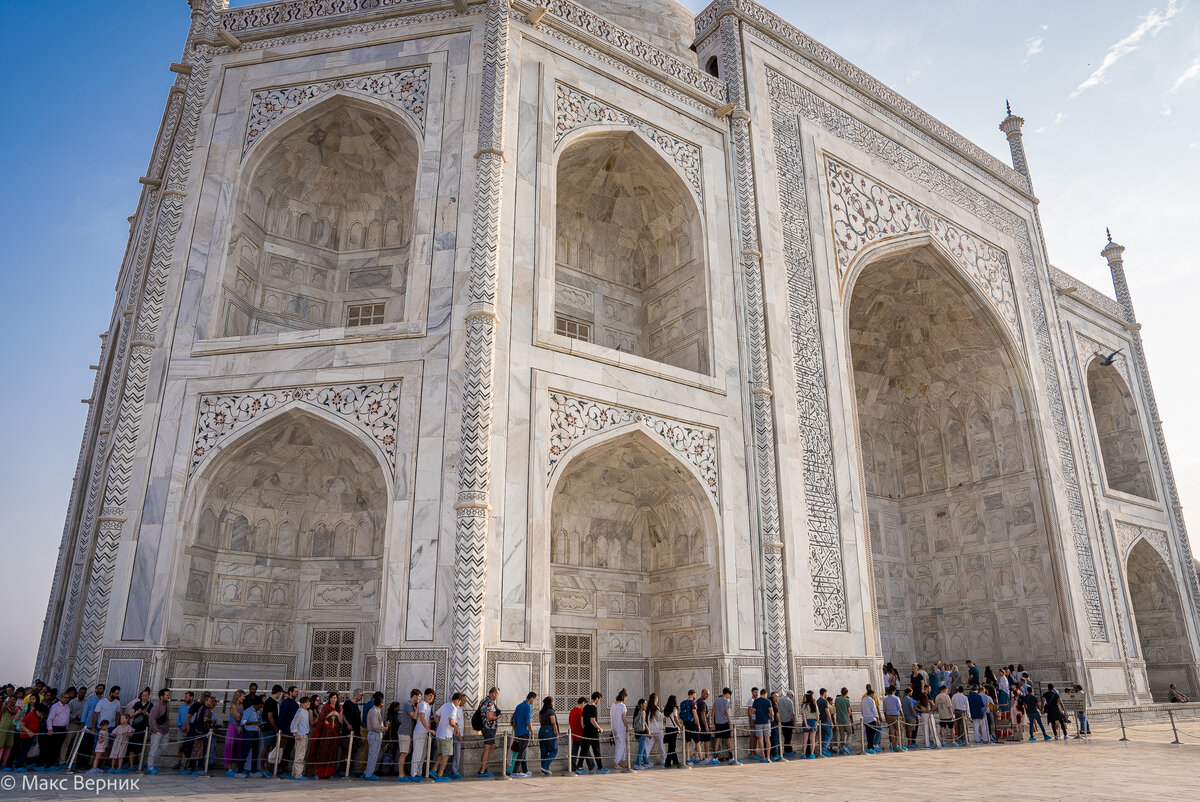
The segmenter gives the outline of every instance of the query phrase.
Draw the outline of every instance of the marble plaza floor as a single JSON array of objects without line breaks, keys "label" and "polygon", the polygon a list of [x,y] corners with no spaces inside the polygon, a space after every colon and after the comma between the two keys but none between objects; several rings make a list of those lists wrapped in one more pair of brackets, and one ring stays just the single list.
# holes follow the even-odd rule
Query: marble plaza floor
[{"label": "marble plaza floor", "polygon": [[451,783],[397,784],[387,778],[375,783],[341,780],[300,783],[280,780],[181,777],[169,772],[152,777],[122,775],[116,779],[138,779],[138,789],[40,791],[0,788],[0,799],[86,799],[166,800],[185,797],[191,800],[267,800],[317,802],[391,800],[517,799],[522,800],[670,800],[723,799],[759,802],[807,797],[849,800],[1011,799],[1150,800],[1200,798],[1200,722],[1187,722],[1181,735],[1184,745],[1173,745],[1170,726],[1148,725],[1130,729],[1131,742],[1121,744],[1119,729],[1098,726],[1092,740],[1055,741],[889,754],[765,765],[757,764],[580,777],[564,776],[498,781],[460,781]]}]

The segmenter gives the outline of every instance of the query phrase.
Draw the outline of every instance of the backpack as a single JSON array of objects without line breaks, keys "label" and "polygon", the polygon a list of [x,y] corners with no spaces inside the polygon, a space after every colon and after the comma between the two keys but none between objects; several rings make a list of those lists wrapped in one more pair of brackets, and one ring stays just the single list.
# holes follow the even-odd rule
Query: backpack
[{"label": "backpack", "polygon": [[472,715],[471,722],[471,726],[474,731],[481,732],[484,728],[484,722],[482,710],[483,704],[482,702],[481,704]]},{"label": "backpack", "polygon": [[685,699],[680,705],[680,710],[682,719],[684,722],[689,724],[694,723],[694,714],[695,702],[689,699]]}]

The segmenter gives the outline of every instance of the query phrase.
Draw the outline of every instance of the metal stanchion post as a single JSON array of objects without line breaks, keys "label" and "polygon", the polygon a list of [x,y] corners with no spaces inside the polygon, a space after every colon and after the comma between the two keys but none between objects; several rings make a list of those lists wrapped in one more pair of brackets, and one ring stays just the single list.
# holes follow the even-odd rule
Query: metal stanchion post
[{"label": "metal stanchion post", "polygon": [[205,750],[204,770],[202,775],[207,776],[208,774],[211,755],[211,751],[213,735],[211,728],[207,734]]},{"label": "metal stanchion post", "polygon": [[625,771],[631,771],[630,746],[630,737],[629,728],[627,725],[623,731],[623,735],[625,743]]},{"label": "metal stanchion post", "polygon": [[1178,738],[1178,733],[1177,731],[1173,714],[1173,711],[1169,710],[1168,709],[1168,713],[1173,732],[1174,739],[1172,743],[1175,744],[1180,744],[1184,743]]},{"label": "metal stanchion post", "polygon": [[352,730],[349,735],[348,751],[347,752],[345,774],[346,778],[350,778],[351,774],[351,767],[353,755],[354,734]]},{"label": "metal stanchion post", "polygon": [[[1125,727],[1123,719],[1123,714],[1120,708],[1118,712],[1119,721],[1122,732],[1122,736],[1120,741],[1127,741],[1131,740],[1126,737]],[[1031,727],[1031,735],[1032,733],[1032,725]]]},{"label": "metal stanchion post", "polygon": [[71,751],[69,760],[67,766],[68,773],[74,773],[76,762],[83,738],[87,731],[86,728],[80,730],[74,746]]},{"label": "metal stanchion post", "polygon": [[272,771],[272,777],[277,777],[279,766],[282,761],[282,749],[281,734],[277,730],[276,735],[276,742],[275,751],[276,759]]},{"label": "metal stanchion post", "polygon": [[502,773],[500,779],[508,780],[511,779],[507,766],[509,759],[509,742],[510,734],[506,731],[503,736],[502,747]]},{"label": "metal stanchion post", "polygon": [[[142,748],[139,752],[138,759],[137,771],[142,771],[145,758],[148,747],[148,745],[143,738]],[[144,730],[143,732],[143,737],[147,734]]]},{"label": "metal stanchion post", "polygon": [[738,759],[737,748],[737,728],[735,723],[731,720],[729,721],[730,731],[731,755],[731,765],[741,765],[741,763]]}]

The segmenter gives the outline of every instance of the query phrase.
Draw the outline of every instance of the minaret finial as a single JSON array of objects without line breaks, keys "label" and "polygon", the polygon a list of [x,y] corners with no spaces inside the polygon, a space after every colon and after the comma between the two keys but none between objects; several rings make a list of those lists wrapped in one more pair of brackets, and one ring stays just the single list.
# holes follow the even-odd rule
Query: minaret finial
[{"label": "minaret finial", "polygon": [[1107,240],[1110,244],[1112,241],[1112,237],[1111,232],[1109,227],[1106,227],[1106,230]]},{"label": "minaret finial", "polygon": [[1006,110],[1009,115],[1013,114],[1012,113],[1010,102],[1006,99]]}]

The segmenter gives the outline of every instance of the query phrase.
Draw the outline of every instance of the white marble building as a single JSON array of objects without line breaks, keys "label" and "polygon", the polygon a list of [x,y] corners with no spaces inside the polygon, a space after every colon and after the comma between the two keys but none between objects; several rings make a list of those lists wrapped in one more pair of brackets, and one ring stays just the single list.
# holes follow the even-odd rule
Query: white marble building
[{"label": "white marble building", "polygon": [[1049,265],[1017,116],[1002,120],[1014,161],[1006,165],[752,0],[717,0],[696,18],[670,0],[286,0],[226,10],[223,0],[192,0],[191,26],[144,184],[102,349],[37,667],[51,681],[215,685],[239,679],[466,691],[473,698],[488,684],[571,697],[587,689],[680,692],[690,687],[836,687],[865,683],[885,661],[1024,662],[1046,680],[1081,680],[1098,702],[1160,697],[1169,682],[1200,692],[1200,595],[1118,244],[1106,245],[1117,301]]}]

